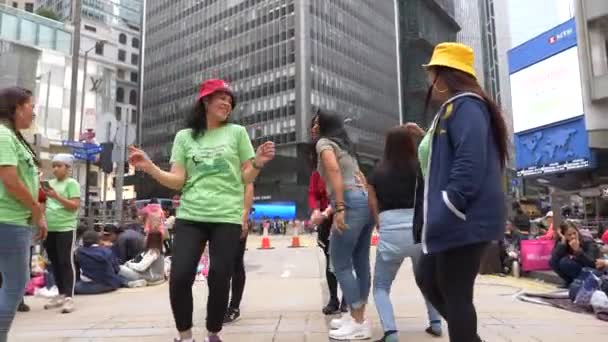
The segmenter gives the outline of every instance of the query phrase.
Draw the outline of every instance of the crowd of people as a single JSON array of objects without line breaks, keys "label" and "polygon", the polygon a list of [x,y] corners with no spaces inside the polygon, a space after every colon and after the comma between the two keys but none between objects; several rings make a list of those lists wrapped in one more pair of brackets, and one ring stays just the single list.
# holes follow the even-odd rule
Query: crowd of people
[{"label": "crowd of people", "polygon": [[[506,217],[502,177],[508,157],[508,136],[505,121],[496,103],[482,90],[475,75],[473,49],[458,43],[439,43],[429,63],[425,65],[429,86],[423,115],[438,108],[427,130],[411,122],[388,131],[382,160],[368,177],[361,172],[355,146],[346,131],[342,115],[320,109],[311,121],[313,171],[310,184],[311,222],[318,226],[319,245],[326,256],[329,302],[323,309],[324,314],[343,314],[331,322],[330,339],[357,340],[372,338],[366,309],[372,292],[384,332],[379,342],[400,340],[390,296],[393,281],[405,259],[412,259],[415,279],[428,310],[427,334],[442,336],[442,318],[446,321],[450,342],[482,341],[477,332],[477,317],[473,299],[474,284],[484,251],[491,241],[502,239]],[[53,161],[54,181],[39,183],[37,156],[19,132],[31,125],[33,118],[32,94],[25,89],[11,88],[0,91],[0,270],[3,282],[0,294],[0,342],[4,342],[27,282],[29,250],[33,233],[45,243],[60,294],[47,305],[67,313],[74,311],[73,293],[104,293],[122,287],[150,286],[164,280],[163,239],[172,239],[169,284],[170,303],[178,334],[175,342],[193,342],[193,286],[201,256],[208,251],[209,261],[205,342],[219,342],[223,324],[238,320],[245,282],[244,255],[254,190],[252,182],[275,155],[275,143],[267,142],[254,149],[245,127],[228,122],[237,101],[227,82],[214,79],[203,82],[184,129],[175,134],[168,172],[155,165],[144,151],[135,146],[129,146],[129,163],[166,187],[182,193],[170,235],[161,223],[166,221],[163,210],[155,202],[145,209],[142,233],[109,225],[101,232],[86,230],[73,260],[77,213],[80,205],[78,184],[68,176],[73,160],[60,154]],[[555,250],[561,260],[569,254],[589,264],[590,260],[576,253],[585,245],[575,242],[577,233],[569,228],[562,231],[561,247]],[[374,271],[370,265],[370,237],[376,228],[380,236]],[[39,185],[47,199],[46,210],[38,200]],[[339,299],[338,286],[344,296]]]}]

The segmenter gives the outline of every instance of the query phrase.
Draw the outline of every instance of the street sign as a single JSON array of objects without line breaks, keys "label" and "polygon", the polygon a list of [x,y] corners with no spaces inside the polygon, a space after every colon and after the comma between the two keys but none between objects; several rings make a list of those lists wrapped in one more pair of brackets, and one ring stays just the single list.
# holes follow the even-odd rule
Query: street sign
[{"label": "street sign", "polygon": [[62,146],[65,146],[75,148],[85,148],[85,143],[75,141],[71,141],[67,140],[66,141],[62,141]]},{"label": "street sign", "polygon": [[92,154],[80,153],[79,151],[75,150],[73,153],[74,157],[79,160],[92,161],[94,162],[96,158],[96,156]]}]

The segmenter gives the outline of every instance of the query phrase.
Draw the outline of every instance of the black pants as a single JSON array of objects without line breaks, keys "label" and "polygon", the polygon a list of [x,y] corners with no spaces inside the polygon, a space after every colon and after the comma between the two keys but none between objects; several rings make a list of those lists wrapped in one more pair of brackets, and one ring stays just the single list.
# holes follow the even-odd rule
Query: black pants
[{"label": "black pants", "polygon": [[478,273],[482,256],[488,243],[479,243],[456,248],[444,252],[422,256],[416,270],[416,281],[423,294],[447,321],[450,340],[452,342],[476,342],[481,341],[477,333],[477,318],[473,300],[475,278]]},{"label": "black pants", "polygon": [[181,332],[192,329],[193,303],[192,287],[195,279],[198,264],[205,245],[209,241],[210,268],[208,276],[208,284],[209,292],[207,306],[206,326],[208,331],[214,333],[221,331],[224,318],[227,309],[230,286],[230,280],[233,272],[235,259],[238,252],[241,230],[241,224],[204,223],[182,220],[176,220],[174,245],[170,278],[170,301],[177,329]]},{"label": "black pants", "polygon": [[59,294],[70,298],[74,296],[75,279],[74,250],[76,235],[76,230],[65,232],[49,232],[46,240],[44,244],[50,261],[52,265],[53,274],[58,288]]},{"label": "black pants", "polygon": [[332,222],[333,219],[331,217],[325,220],[317,227],[318,233],[318,240],[319,247],[321,247],[324,253],[326,260],[326,279],[328,287],[329,293],[329,302],[335,304],[339,304],[338,295],[338,283],[335,274],[330,271],[329,243],[329,239]]},{"label": "black pants", "polygon": [[246,236],[240,243],[238,252],[235,261],[231,282],[231,298],[229,307],[233,309],[239,309],[242,299],[246,281],[246,274],[244,264],[244,256],[246,248],[247,240]]}]

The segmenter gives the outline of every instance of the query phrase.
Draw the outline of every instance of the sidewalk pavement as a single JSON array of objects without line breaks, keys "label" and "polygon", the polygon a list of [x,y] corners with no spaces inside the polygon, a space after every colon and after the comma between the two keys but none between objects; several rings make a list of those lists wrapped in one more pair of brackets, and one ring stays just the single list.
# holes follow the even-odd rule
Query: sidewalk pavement
[{"label": "sidewalk pavement", "polygon": [[[328,342],[327,334],[329,319],[320,312],[327,299],[324,277],[324,259],[312,236],[302,236],[302,242],[307,248],[289,249],[290,237],[271,237],[274,250],[258,250],[261,238],[251,235],[245,258],[248,276],[244,299],[241,307],[242,317],[240,321],[225,327],[222,336],[225,342]],[[25,300],[32,308],[32,312],[18,314],[9,341],[21,342],[34,341],[139,341],[143,342],[170,341],[176,336],[168,298],[168,285],[164,284],[156,287],[122,290],[106,295],[76,297],[77,310],[69,315],[43,310],[44,300],[29,297]],[[590,315],[576,314],[549,307],[521,302],[514,297],[523,289],[540,292],[555,290],[553,286],[526,279],[504,278],[492,276],[479,276],[476,286],[476,297],[480,334],[487,342],[524,341],[543,341],[560,342],[583,341],[588,342],[605,341],[608,334],[608,323],[602,322]],[[392,296],[402,341],[448,341],[447,336],[439,339],[427,336],[424,331],[427,325],[424,303],[413,279],[410,262],[406,260],[394,283]],[[206,283],[202,281],[195,284],[195,334],[199,342],[203,341],[205,308],[207,292]],[[383,335],[371,296],[368,311],[376,340]]]}]

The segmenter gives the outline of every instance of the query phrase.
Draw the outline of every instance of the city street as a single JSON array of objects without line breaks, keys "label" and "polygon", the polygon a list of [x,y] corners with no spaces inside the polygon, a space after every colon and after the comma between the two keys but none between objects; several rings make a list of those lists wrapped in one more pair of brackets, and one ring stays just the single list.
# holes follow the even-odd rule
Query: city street
[{"label": "city street", "polygon": [[[223,339],[229,342],[267,342],[328,341],[327,335],[329,318],[321,314],[321,308],[326,302],[326,288],[324,284],[324,267],[322,255],[311,236],[302,237],[302,242],[308,247],[296,249],[287,248],[290,242],[288,237],[272,237],[273,250],[258,250],[260,238],[252,235],[249,240],[249,250],[245,253],[248,276],[240,321],[224,328]],[[33,308],[31,313],[18,314],[9,341],[173,341],[175,332],[169,304],[167,283],[158,287],[122,290],[112,294],[76,298],[77,309],[73,314],[63,315],[58,312],[43,311],[43,299],[28,297],[25,301]],[[489,342],[512,341],[583,341],[587,342],[606,341],[608,324],[588,315],[576,314],[544,306],[520,302],[513,296],[522,289],[541,292],[553,290],[552,286],[528,280],[487,276],[479,276],[476,288],[476,297],[481,337]],[[447,337],[436,339],[425,336],[426,314],[421,296],[413,280],[410,263],[406,261],[393,287],[393,299],[402,341],[448,341]],[[195,320],[197,341],[203,341],[206,292],[206,282],[200,281],[195,284]],[[372,303],[368,311],[373,327],[375,340],[382,335],[376,311]]]}]

